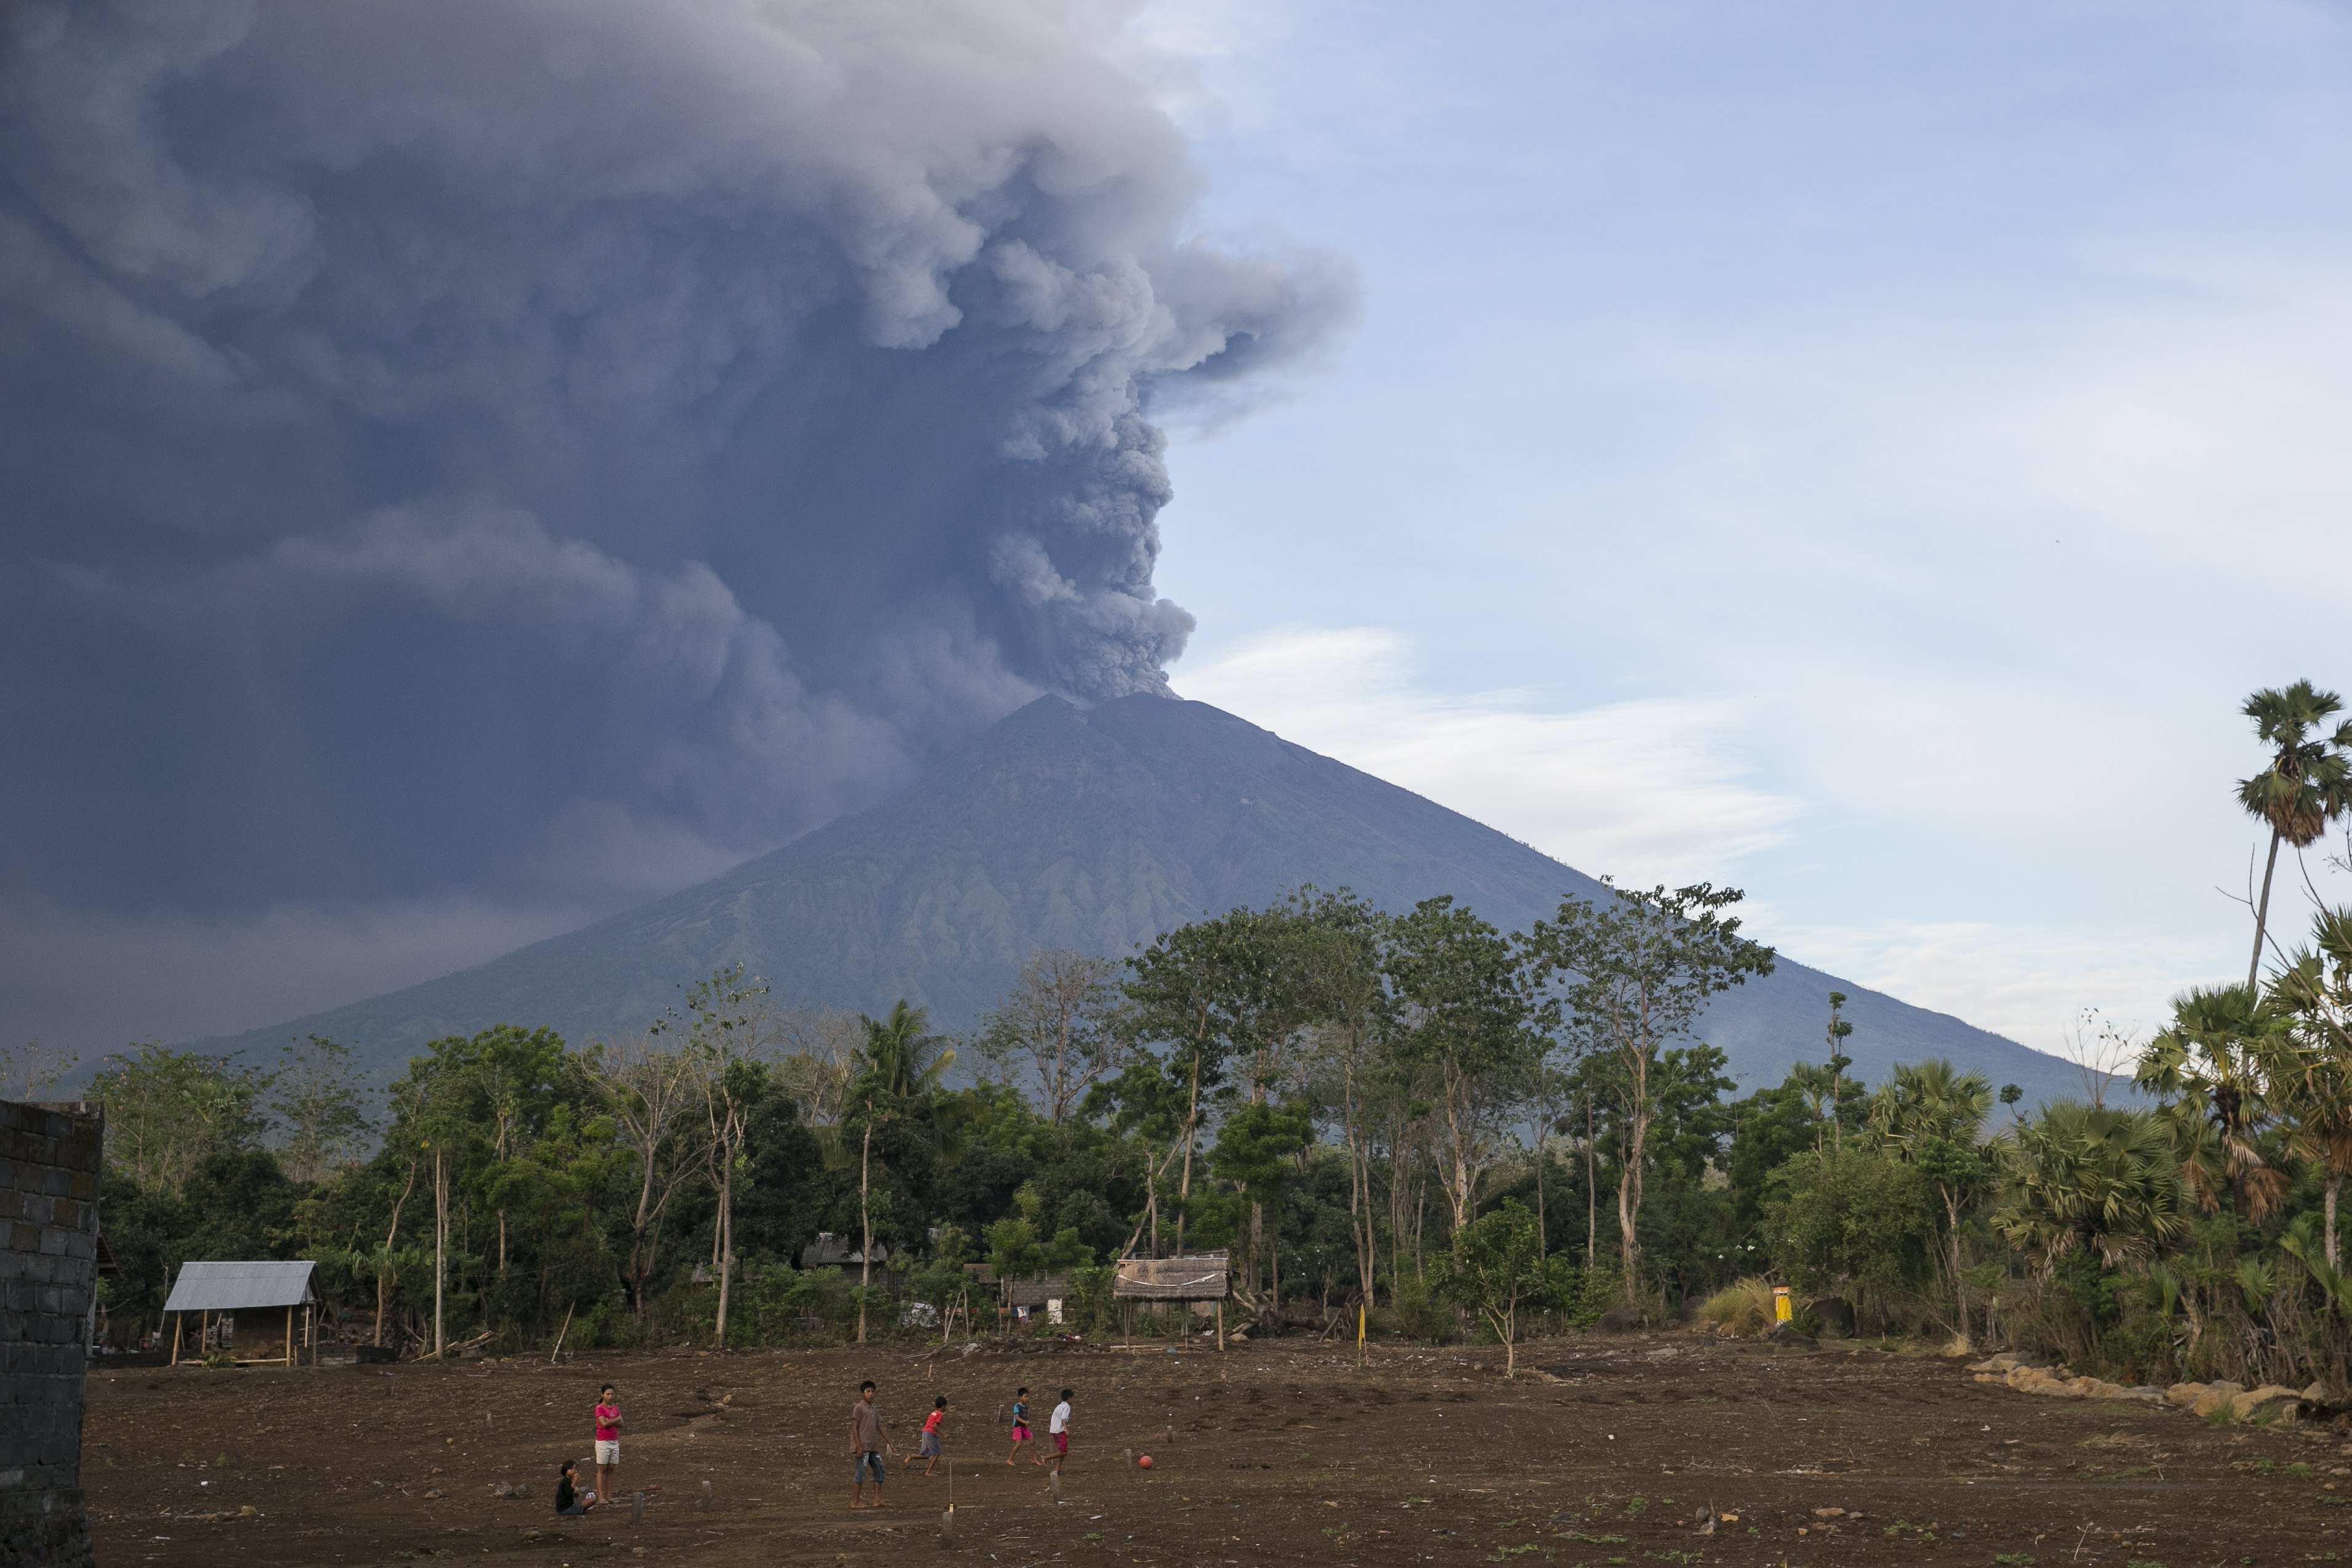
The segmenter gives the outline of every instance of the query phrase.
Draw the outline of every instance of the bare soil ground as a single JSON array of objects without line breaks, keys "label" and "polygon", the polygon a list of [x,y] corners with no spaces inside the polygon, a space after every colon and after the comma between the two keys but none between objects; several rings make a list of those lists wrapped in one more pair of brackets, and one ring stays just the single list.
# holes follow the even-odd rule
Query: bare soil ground
[{"label": "bare soil ground", "polygon": [[[1506,1382],[1496,1351],[1373,1348],[1365,1367],[1332,1348],[1272,1343],[1230,1349],[956,1348],[659,1355],[298,1370],[98,1370],[91,1377],[84,1470],[102,1564],[367,1564],[490,1559],[503,1568],[674,1563],[713,1567],[891,1558],[1005,1564],[1391,1563],[1996,1564],[2000,1568],[2189,1568],[2352,1560],[2352,1450],[2336,1429],[2217,1427],[2172,1408],[2035,1397],[1974,1383],[1958,1362],[1837,1345],[1807,1352],[1674,1332],[1537,1342]],[[850,1511],[847,1414],[863,1376],[875,1377],[899,1449],[909,1452],[935,1392],[950,1396],[953,1541],[940,1533],[950,1480],[893,1473],[884,1510]],[[560,1458],[585,1456],[595,1386],[611,1379],[625,1410],[624,1488],[658,1487],[635,1525],[626,1508],[559,1522],[549,1503]],[[1020,1384],[1030,1384],[1039,1428],[1059,1386],[1077,1389],[1076,1438],[1058,1504],[1037,1468],[1007,1467],[1000,1413]]]}]

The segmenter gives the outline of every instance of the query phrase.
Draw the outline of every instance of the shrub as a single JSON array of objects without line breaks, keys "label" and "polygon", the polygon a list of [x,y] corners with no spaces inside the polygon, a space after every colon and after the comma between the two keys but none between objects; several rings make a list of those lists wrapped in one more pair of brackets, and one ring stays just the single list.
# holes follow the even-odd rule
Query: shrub
[{"label": "shrub", "polygon": [[1408,1338],[1421,1342],[1437,1344],[1451,1342],[1459,1334],[1459,1314],[1421,1282],[1405,1282],[1396,1290],[1391,1305],[1397,1327]]}]

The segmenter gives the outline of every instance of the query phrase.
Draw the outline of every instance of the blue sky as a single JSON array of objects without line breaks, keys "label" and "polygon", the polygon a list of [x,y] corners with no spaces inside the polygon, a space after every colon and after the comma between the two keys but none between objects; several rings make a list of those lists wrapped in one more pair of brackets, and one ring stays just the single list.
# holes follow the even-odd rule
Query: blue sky
[{"label": "blue sky", "polygon": [[[2352,17],[2307,5],[1348,5],[1164,0],[1131,27],[1210,184],[1200,226],[1223,242],[1328,246],[1361,275],[1362,319],[1327,361],[1242,420],[1199,409],[1176,421],[1161,588],[1201,617],[1176,685],[1492,822],[1591,871],[1637,882],[1704,877],[1748,889],[1754,927],[1794,954],[2050,1049],[2066,1049],[2083,1007],[2144,1032],[2181,984],[2242,973],[2251,922],[2238,904],[2255,837],[2229,794],[2258,759],[2236,705],[2251,689],[2300,678],[2348,687],[2352,384]],[[2325,897],[2352,897],[2315,852],[2308,862]]]}]

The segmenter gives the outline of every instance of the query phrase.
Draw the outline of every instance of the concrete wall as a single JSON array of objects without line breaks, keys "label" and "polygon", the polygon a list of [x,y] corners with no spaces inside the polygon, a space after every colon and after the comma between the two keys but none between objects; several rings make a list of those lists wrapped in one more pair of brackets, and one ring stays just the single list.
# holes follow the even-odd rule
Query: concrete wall
[{"label": "concrete wall", "polygon": [[0,1565],[37,1564],[84,1568],[90,1563],[89,1525],[79,1476],[85,1387],[85,1337],[94,1286],[102,1122],[97,1105],[45,1106],[0,1101]]}]

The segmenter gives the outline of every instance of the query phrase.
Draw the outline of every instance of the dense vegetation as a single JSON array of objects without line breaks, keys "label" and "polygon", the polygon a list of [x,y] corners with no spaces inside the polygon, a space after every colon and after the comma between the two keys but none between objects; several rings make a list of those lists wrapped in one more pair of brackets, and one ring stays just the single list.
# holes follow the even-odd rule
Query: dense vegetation
[{"label": "dense vegetation", "polygon": [[[1443,897],[1397,915],[1316,889],[1171,930],[1124,961],[1042,952],[970,1038],[940,1038],[904,1003],[878,1020],[793,1009],[740,970],[713,973],[641,1034],[583,1046],[518,1026],[436,1041],[377,1101],[357,1080],[345,1046],[311,1037],[269,1070],[150,1045],[110,1058],[91,1086],[109,1113],[110,1332],[124,1342],[155,1327],[171,1270],[188,1258],[314,1258],[346,1333],[415,1351],[454,1344],[764,1343],[995,1324],[995,1296],[967,1264],[1008,1279],[1067,1274],[1076,1331],[1108,1328],[1113,1259],[1228,1247],[1240,1311],[1265,1329],[1364,1303],[1380,1331],[1503,1340],[1602,1315],[1698,1308],[1726,1323],[1761,1326],[1772,1279],[1857,1314],[1858,1331],[2030,1346],[2134,1380],[2189,1375],[2343,1383],[2352,1274],[2340,1268],[2336,1204],[2352,1160],[2352,910],[2323,910],[2301,950],[2271,930],[2264,877],[2252,983],[2190,990],[2137,1056],[2132,1089],[2086,1074],[2086,1099],[2023,1111],[2018,1094],[1937,1060],[1905,1067],[1872,1089],[1853,1079],[1834,994],[1816,1063],[1742,1099],[1698,1030],[1708,999],[1771,971],[1773,953],[1741,934],[1735,891],[1701,886],[1564,900],[1552,919],[1507,933]],[[2248,701],[2271,757],[2240,794],[2278,848],[2307,849],[2352,809],[2352,722],[2323,733],[2336,700],[2305,684]],[[801,1268],[803,1247],[824,1231],[888,1264]]]}]

